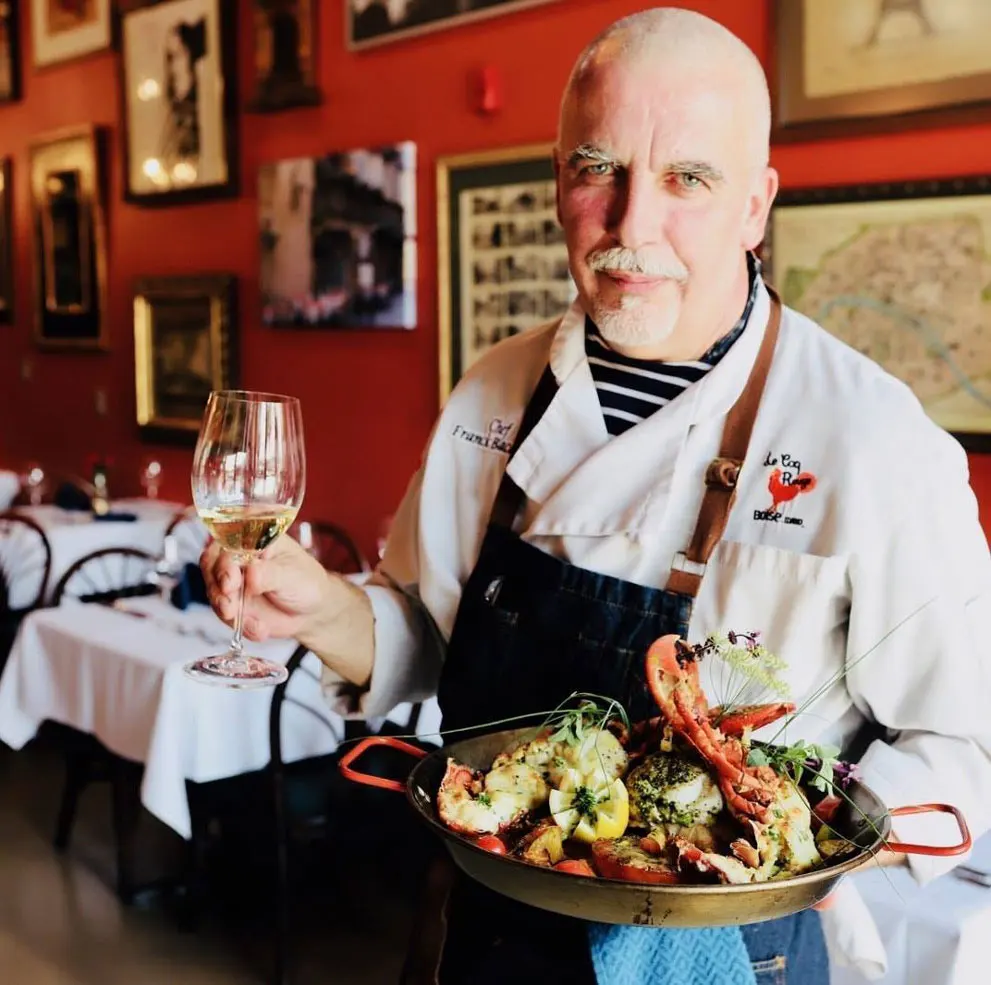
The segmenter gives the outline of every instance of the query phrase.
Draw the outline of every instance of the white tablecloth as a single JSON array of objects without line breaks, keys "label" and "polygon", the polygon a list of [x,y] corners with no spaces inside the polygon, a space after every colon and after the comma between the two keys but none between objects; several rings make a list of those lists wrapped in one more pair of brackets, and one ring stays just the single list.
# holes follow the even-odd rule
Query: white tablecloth
[{"label": "white tablecloth", "polygon": [[[991,980],[989,961],[991,954],[991,889],[964,881],[952,872],[923,887],[918,885],[907,870],[899,867],[867,871],[851,877],[876,923],[887,952],[887,971],[882,977],[873,979],[874,985],[983,985]],[[867,985],[871,980],[855,970],[834,966],[831,970],[831,985]],[[965,864],[991,870],[991,836],[984,836]]]},{"label": "white tablecloth", "polygon": [[[52,552],[52,563],[48,586],[48,599],[61,577],[75,561],[96,550],[113,547],[129,547],[144,550],[157,557],[162,551],[165,530],[182,505],[171,502],[139,498],[112,501],[112,511],[135,514],[138,519],[131,521],[95,521],[89,512],[65,510],[52,505],[18,507],[17,511],[35,520],[46,533]],[[11,589],[12,605],[24,604],[37,590],[37,582],[26,584],[34,576],[30,573],[25,574],[25,584],[18,585],[15,571]]]},{"label": "white tablecloth", "polygon": [[[192,834],[185,780],[207,782],[259,769],[269,763],[269,716],[272,688],[243,691],[195,682],[181,670],[187,661],[224,650],[231,633],[207,607],[193,605],[183,612],[154,597],[127,600],[128,608],[146,613],[145,619],[107,607],[68,602],[57,608],[34,612],[24,620],[0,681],[0,739],[15,749],[21,748],[47,718],[95,735],[111,750],[146,765],[140,798],[148,810],[187,839]],[[343,735],[343,720],[328,708],[319,681],[319,660],[311,655],[290,682],[283,711],[283,761],[289,761],[333,752]],[[296,646],[288,640],[249,645],[249,652],[285,662]],[[433,712],[421,717],[421,735],[436,729],[439,715],[433,702]],[[400,708],[394,714],[398,722],[409,709]]]},{"label": "white tablecloth", "polygon": [[0,511],[6,510],[16,496],[19,491],[20,485],[20,481],[19,477],[16,473],[5,470],[0,470]]}]

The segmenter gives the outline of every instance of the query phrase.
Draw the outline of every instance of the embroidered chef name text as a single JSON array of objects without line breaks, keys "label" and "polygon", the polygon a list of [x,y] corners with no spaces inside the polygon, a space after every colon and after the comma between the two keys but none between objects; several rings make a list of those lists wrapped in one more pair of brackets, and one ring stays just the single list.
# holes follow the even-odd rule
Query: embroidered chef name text
[{"label": "embroidered chef name text", "polygon": [[490,423],[486,432],[482,433],[468,429],[459,424],[453,425],[452,436],[476,446],[505,454],[509,454],[512,448],[511,436],[515,426],[515,422],[506,422],[496,418]]},{"label": "embroidered chef name text", "polygon": [[795,525],[802,526],[804,522],[802,518],[793,516],[785,516],[779,512],[773,512],[769,510],[753,510],[753,516],[754,520],[768,522],[783,523],[787,525]]}]

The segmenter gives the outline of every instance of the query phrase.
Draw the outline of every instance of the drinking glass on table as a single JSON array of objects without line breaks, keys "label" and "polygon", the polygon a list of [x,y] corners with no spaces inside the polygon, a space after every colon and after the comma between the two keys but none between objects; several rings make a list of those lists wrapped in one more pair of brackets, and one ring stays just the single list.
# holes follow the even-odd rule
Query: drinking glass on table
[{"label": "drinking glass on table", "polygon": [[[303,500],[305,485],[305,455],[300,404],[296,398],[248,391],[215,391],[210,395],[200,431],[192,469],[192,494],[197,513],[219,545],[243,568],[250,563],[292,524]],[[243,629],[244,603],[243,582],[229,651],[190,662],[184,670],[200,681],[240,688],[277,685],[286,679],[285,666],[244,653]]]}]

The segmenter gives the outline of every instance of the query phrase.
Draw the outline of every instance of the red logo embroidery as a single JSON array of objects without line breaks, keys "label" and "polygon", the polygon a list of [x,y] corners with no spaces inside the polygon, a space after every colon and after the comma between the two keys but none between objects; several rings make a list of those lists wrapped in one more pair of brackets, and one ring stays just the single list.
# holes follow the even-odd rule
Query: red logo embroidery
[{"label": "red logo embroidery", "polygon": [[768,490],[772,498],[772,504],[768,512],[777,513],[781,505],[791,501],[801,494],[812,491],[815,487],[817,481],[815,475],[809,472],[801,472],[796,475],[785,472],[780,468],[774,468],[769,476],[768,485]]}]

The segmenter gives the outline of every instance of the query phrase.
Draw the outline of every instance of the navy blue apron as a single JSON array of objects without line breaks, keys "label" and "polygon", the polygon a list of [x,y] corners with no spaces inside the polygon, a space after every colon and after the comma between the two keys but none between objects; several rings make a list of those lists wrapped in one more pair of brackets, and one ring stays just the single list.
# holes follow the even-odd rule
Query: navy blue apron
[{"label": "navy blue apron", "polygon": [[[507,474],[503,476],[477,562],[464,588],[437,692],[445,731],[552,709],[577,690],[617,698],[635,722],[658,713],[645,682],[645,652],[656,639],[672,632],[685,637],[702,567],[723,533],[778,333],[781,304],[772,295],[772,315],[750,379],[727,419],[720,455],[707,469],[705,494],[696,529],[681,569],[674,569],[665,589],[651,588],[583,569],[530,546],[512,531],[525,496]],[[440,909],[440,922],[418,924],[403,981],[444,985],[595,985],[584,923],[508,900],[461,876],[446,883],[435,868],[431,873],[427,908]],[[805,985],[825,985],[827,977],[825,953],[817,914],[744,928],[760,985],[780,985],[787,980]],[[548,366],[526,408],[510,457],[526,438],[556,395],[556,381]]]}]

